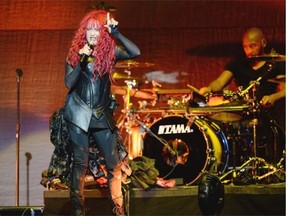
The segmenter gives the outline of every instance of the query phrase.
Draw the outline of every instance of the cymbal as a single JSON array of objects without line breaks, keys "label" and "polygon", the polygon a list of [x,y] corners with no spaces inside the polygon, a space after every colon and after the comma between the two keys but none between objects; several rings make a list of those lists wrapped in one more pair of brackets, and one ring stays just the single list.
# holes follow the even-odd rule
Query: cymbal
[{"label": "cymbal", "polygon": [[[135,89],[131,89],[130,92],[130,96],[136,98],[145,99],[149,99],[153,100],[157,97],[151,93],[142,91]],[[119,95],[127,95],[127,87],[125,86],[118,86],[112,85],[111,88],[112,93]]]},{"label": "cymbal", "polygon": [[128,75],[130,74],[126,74],[115,72],[113,74],[113,78],[116,79],[123,79],[138,80],[143,78],[135,76]]},{"label": "cymbal", "polygon": [[182,114],[186,112],[186,109],[172,109],[168,107],[156,107],[158,108],[142,109],[136,110],[136,113],[145,113],[143,114],[150,113],[159,113],[163,114],[168,113],[178,114]]},{"label": "cymbal", "polygon": [[164,89],[156,88],[155,91],[158,94],[187,94],[192,93],[192,90],[190,89]]},{"label": "cymbal", "polygon": [[286,77],[280,77],[278,78],[272,78],[267,80],[267,81],[275,83],[286,83]]},{"label": "cymbal", "polygon": [[248,57],[249,60],[256,61],[264,61],[281,62],[285,62],[286,60],[286,59],[285,55],[281,55],[276,53],[269,53],[271,54],[267,54],[256,56]]},{"label": "cymbal", "polygon": [[223,112],[232,112],[241,111],[245,110],[249,108],[249,105],[247,104],[242,104],[244,105],[227,106],[220,106],[208,107],[210,106],[204,107],[188,107],[188,113],[195,114],[207,114]]},{"label": "cymbal", "polygon": [[147,62],[141,63],[134,60],[127,60],[123,61],[120,61],[116,63],[115,68],[146,68],[151,67],[155,65],[154,63],[149,63]]}]

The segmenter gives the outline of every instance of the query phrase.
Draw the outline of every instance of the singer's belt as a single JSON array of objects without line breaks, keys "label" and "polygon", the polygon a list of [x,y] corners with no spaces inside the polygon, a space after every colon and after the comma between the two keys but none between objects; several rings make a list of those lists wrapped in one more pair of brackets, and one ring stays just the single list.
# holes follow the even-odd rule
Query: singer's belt
[{"label": "singer's belt", "polygon": [[100,118],[103,113],[104,109],[105,108],[100,107],[102,108],[92,109],[93,116],[94,115],[98,120]]}]

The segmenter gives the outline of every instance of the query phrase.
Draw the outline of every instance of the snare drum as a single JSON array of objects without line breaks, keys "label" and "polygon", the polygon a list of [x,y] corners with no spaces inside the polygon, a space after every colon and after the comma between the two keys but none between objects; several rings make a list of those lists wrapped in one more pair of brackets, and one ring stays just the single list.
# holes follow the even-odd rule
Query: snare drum
[{"label": "snare drum", "polygon": [[[221,131],[219,126],[206,118],[193,116],[192,123],[182,116],[166,116],[155,121],[150,127],[148,132],[144,136],[144,144],[143,155],[155,159],[155,166],[159,171],[161,178],[179,178],[183,179],[183,183],[189,185],[195,182],[201,175],[205,171],[209,171],[217,173],[224,173],[227,167],[229,156],[229,150],[227,140],[223,132]],[[173,166],[180,156],[184,159],[179,163],[176,162],[177,166]],[[175,156],[175,154],[177,159],[172,164],[171,161]],[[167,152],[170,153],[170,160],[167,160]]]},{"label": "snare drum", "polygon": [[241,120],[242,116],[241,117],[241,112],[234,112],[228,111],[234,108],[238,107],[242,108],[240,107],[246,103],[242,100],[240,100],[239,95],[236,93],[232,91],[228,90],[224,90],[223,93],[209,95],[207,99],[207,106],[213,107],[216,106],[220,106],[224,108],[227,107],[227,111],[214,113],[209,116],[211,119],[223,122],[233,122]]},{"label": "snare drum", "polygon": [[224,90],[223,92],[210,94],[207,98],[206,100],[207,104],[207,106],[215,106],[228,104],[232,102],[238,101],[240,100],[238,94],[230,90]]}]

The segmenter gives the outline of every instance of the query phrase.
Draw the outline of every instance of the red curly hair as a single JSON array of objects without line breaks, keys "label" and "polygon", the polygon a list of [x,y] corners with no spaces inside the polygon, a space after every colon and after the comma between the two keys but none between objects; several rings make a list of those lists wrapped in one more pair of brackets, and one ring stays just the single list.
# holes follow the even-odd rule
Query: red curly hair
[{"label": "red curly hair", "polygon": [[97,40],[97,43],[94,48],[92,55],[95,57],[93,61],[94,63],[94,67],[93,74],[95,78],[98,74],[102,76],[107,73],[111,76],[113,71],[113,67],[115,62],[115,41],[105,26],[107,22],[107,12],[104,10],[93,10],[86,14],[80,23],[80,27],[76,32],[72,41],[72,45],[71,46],[67,57],[67,61],[72,67],[76,67],[80,60],[79,51],[87,43],[86,34],[87,26],[93,24],[91,25],[96,25],[99,29],[100,34]]}]

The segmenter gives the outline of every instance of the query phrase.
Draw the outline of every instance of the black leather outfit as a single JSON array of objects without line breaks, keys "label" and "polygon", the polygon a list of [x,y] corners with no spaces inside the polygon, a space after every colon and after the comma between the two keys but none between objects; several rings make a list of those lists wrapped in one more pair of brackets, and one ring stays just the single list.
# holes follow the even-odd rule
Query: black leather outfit
[{"label": "black leather outfit", "polygon": [[[89,148],[89,134],[93,137],[99,148],[104,156],[108,173],[108,182],[112,199],[122,198],[121,189],[121,160],[118,146],[119,139],[117,139],[119,132],[112,117],[114,109],[111,94],[111,86],[108,74],[94,78],[93,73],[93,62],[89,62],[86,66],[80,63],[74,69],[66,62],[66,69],[65,84],[70,89],[64,109],[64,117],[68,124],[72,147],[72,160],[73,162],[71,180],[71,198],[73,215],[85,215],[84,202],[84,180],[86,171],[88,166]],[[137,46],[118,32],[117,28],[113,28],[111,34],[123,45],[124,49],[116,46],[115,52],[116,60],[132,59],[138,56],[140,52]],[[119,190],[119,183],[120,185],[120,193]]]}]

